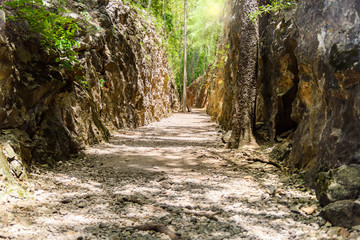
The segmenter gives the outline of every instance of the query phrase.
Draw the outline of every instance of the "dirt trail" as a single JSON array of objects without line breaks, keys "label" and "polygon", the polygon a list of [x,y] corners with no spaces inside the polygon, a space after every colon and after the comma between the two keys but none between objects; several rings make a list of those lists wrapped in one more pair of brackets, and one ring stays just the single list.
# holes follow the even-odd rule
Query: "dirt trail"
[{"label": "dirt trail", "polygon": [[[28,188],[33,194],[33,198],[27,201],[10,197],[6,198],[0,208],[0,239],[170,239],[171,233],[177,234],[174,239],[328,239],[327,226],[323,220],[317,216],[315,197],[300,186],[295,186],[278,172],[274,166],[262,163],[242,160],[249,153],[230,151],[225,148],[220,139],[220,133],[216,130],[216,126],[202,110],[196,110],[190,114],[175,114],[169,118],[139,129],[122,131],[114,135],[109,143],[101,144],[87,149],[83,155],[64,163],[59,163],[55,170],[37,169],[32,175]],[[145,224],[158,224],[154,229],[166,228],[164,233],[147,230]],[[305,214],[307,208],[316,211],[310,215]],[[139,226],[140,230],[126,227]]]}]

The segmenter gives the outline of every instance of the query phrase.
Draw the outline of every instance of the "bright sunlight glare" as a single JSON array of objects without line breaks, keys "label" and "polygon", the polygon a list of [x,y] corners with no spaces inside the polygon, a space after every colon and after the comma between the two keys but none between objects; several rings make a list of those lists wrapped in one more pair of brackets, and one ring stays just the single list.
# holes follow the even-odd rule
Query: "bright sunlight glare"
[{"label": "bright sunlight glare", "polygon": [[215,18],[219,17],[222,11],[222,7],[220,3],[217,1],[207,1],[209,2],[206,9],[207,11],[208,16],[214,18]]},{"label": "bright sunlight glare", "polygon": [[219,18],[222,13],[223,7],[223,1],[221,0],[200,0],[198,4],[199,4],[199,9],[201,9],[201,15],[207,18]]}]

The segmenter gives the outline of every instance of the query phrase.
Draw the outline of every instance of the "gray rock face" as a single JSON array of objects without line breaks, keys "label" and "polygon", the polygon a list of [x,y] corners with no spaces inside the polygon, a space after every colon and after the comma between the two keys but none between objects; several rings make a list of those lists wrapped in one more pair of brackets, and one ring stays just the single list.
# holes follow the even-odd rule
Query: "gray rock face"
[{"label": "gray rock face", "polygon": [[360,165],[353,164],[348,166],[344,165],[336,169],[331,170],[325,173],[321,173],[319,176],[316,184],[317,188],[317,196],[319,200],[322,205],[326,205],[332,202],[349,199],[358,199],[360,196]]},{"label": "gray rock face", "polygon": [[341,200],[343,201],[338,201],[330,204],[326,206],[322,212],[322,216],[327,219],[334,225],[345,227],[349,227],[348,228],[353,226],[360,225],[360,203],[355,201],[347,200]]},{"label": "gray rock face", "polygon": [[[359,193],[359,179],[355,177],[360,160],[360,3],[356,0],[343,1],[339,0],[327,1],[302,0],[294,9],[286,10],[267,15],[259,20],[259,46],[256,102],[254,123],[258,123],[263,140],[280,141],[285,134],[291,146],[288,163],[293,169],[297,168],[305,172],[305,180],[315,189],[323,205],[339,200],[354,199]],[[233,79],[237,75],[233,72],[236,60],[253,56],[239,51],[232,51],[243,38],[229,33],[231,27],[241,29],[244,25],[234,22],[235,14],[225,28],[225,41],[230,45],[226,68],[217,71],[209,85],[209,98],[208,112],[227,130],[232,129],[236,110],[233,103],[241,87],[236,88]],[[325,183],[318,181],[319,173],[338,168],[344,165],[350,165],[350,168],[343,167],[335,173],[340,175]],[[237,10],[239,1],[227,1],[233,10]],[[355,173],[346,173],[351,167]],[[253,67],[247,63],[248,69]],[[243,89],[248,88],[244,84]],[[344,177],[348,174],[352,176]]]},{"label": "gray rock face", "polygon": [[291,129],[296,129],[289,163],[295,168],[305,169],[309,184],[317,177],[319,171],[325,171],[345,165],[360,163],[360,120],[360,90],[360,56],[360,22],[358,1],[306,1],[300,1],[296,9],[277,14],[269,18],[264,18],[260,24],[260,35],[264,36],[260,65],[260,87],[257,99],[257,117],[256,121],[265,123],[269,130],[270,139],[274,140],[277,136]]},{"label": "gray rock face", "polygon": [[360,181],[359,177],[360,149],[360,53],[360,4],[357,0],[343,1],[317,1],[305,0],[299,2],[295,9],[276,14],[270,17],[262,19],[260,23],[260,35],[264,36],[263,46],[261,50],[259,92],[257,99],[257,122],[264,122],[268,129],[270,139],[274,140],[283,133],[291,129],[296,129],[292,143],[292,148],[289,158],[289,164],[294,168],[303,169],[306,173],[306,179],[309,184],[316,189],[317,195],[322,205],[335,202],[326,212],[325,217],[329,219],[333,210],[343,216],[335,220],[333,215],[330,221],[337,225],[349,226],[353,220],[345,217],[349,209],[340,203],[336,204],[338,200],[355,199],[359,198]]},{"label": "gray rock face", "polygon": [[[338,167],[345,164],[360,163],[360,81],[360,14],[359,1],[355,0],[345,1],[311,1],[307,0],[300,2],[295,15],[295,21],[299,30],[298,44],[296,53],[298,61],[299,77],[299,84],[297,97],[293,104],[292,116],[298,115],[302,116],[295,137],[295,142],[291,156],[293,160],[293,166],[307,169],[309,179],[313,178],[320,169],[324,170]],[[298,114],[301,110],[304,114]]]},{"label": "gray rock face", "polygon": [[[76,34],[81,47],[76,49],[82,72],[73,72],[62,69],[56,61],[56,57],[45,51],[36,35],[26,30],[19,22],[5,22],[5,12],[0,11],[0,130],[17,129],[30,137],[31,144],[27,146],[31,154],[31,161],[52,164],[73,154],[86,145],[108,139],[110,129],[142,126],[165,117],[178,108],[178,98],[173,79],[167,64],[167,57],[162,47],[162,41],[155,31],[155,27],[146,20],[140,17],[136,10],[118,1],[86,1],[82,3],[73,3],[71,17],[80,18],[82,10],[87,7],[91,22],[98,30],[89,30],[89,26],[81,25],[82,29]],[[87,82],[87,89],[81,87],[75,76],[80,74],[84,75]],[[26,159],[26,164],[31,163]]]},{"label": "gray rock face", "polygon": [[264,36],[260,65],[260,87],[257,99],[257,122],[264,122],[269,129],[270,139],[276,139],[276,136],[291,129],[296,129],[293,147],[290,158],[292,167],[305,169],[308,173],[307,178],[310,183],[316,177],[317,172],[331,169],[346,164],[359,163],[360,155],[360,130],[359,113],[360,99],[359,91],[360,67],[359,62],[360,58],[359,33],[360,33],[358,1],[306,1],[300,1],[296,9],[277,14],[269,18],[262,19],[260,23],[260,35]]}]

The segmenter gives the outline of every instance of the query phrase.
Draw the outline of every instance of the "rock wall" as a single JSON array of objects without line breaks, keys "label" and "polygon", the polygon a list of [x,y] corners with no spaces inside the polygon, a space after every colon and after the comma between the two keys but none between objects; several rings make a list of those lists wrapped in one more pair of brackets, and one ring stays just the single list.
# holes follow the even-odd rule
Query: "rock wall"
[{"label": "rock wall", "polygon": [[207,80],[208,74],[206,74],[193,81],[191,84],[187,89],[187,94],[189,101],[190,107],[201,108],[202,108],[206,107],[207,103],[208,92],[208,87]]},{"label": "rock wall", "polygon": [[[33,162],[51,164],[75,154],[86,145],[109,139],[109,130],[115,129],[141,126],[168,116],[173,111],[178,109],[178,97],[174,82],[167,64],[167,57],[163,47],[162,39],[157,35],[154,25],[150,20],[146,20],[146,11],[139,12],[132,7],[121,3],[121,1],[101,1],[90,0],[81,2],[74,1],[68,6],[71,10],[70,15],[76,19],[80,19],[84,10],[88,12],[87,17],[94,29],[79,21],[82,30],[76,32],[80,47],[76,49],[82,72],[72,72],[62,69],[56,61],[56,57],[42,47],[36,34],[28,31],[25,24],[21,22],[10,22],[5,20],[5,15],[12,12],[0,10],[0,139],[1,149],[7,157],[13,151],[18,155],[7,158],[16,158],[27,167]],[[87,82],[86,88],[76,81],[76,75],[84,75]]]},{"label": "rock wall", "polygon": [[[214,67],[207,79],[209,88],[208,93],[209,94],[208,98],[207,113],[211,115],[212,119],[219,123],[221,127],[228,131],[232,129],[232,125],[234,113],[233,103],[235,95],[235,82],[230,69],[231,64],[229,58],[235,56],[235,51],[229,51],[230,45],[229,36],[233,13],[235,10],[231,7],[234,1],[230,0],[226,1],[227,6],[224,18],[225,22],[224,23],[223,38],[218,48],[219,50]],[[235,26],[235,21],[233,21],[233,22]]]},{"label": "rock wall", "polygon": [[258,23],[251,22],[249,18],[250,13],[258,9],[258,0],[241,0],[239,1],[234,1],[232,8],[234,13],[230,22],[229,41],[230,48],[228,61],[230,73],[230,78],[232,78],[235,83],[233,104],[235,109],[232,124],[232,132],[228,147],[236,148],[254,142],[253,129],[254,124],[256,89],[256,85],[258,42]]},{"label": "rock wall", "polygon": [[[308,169],[311,174],[320,170],[322,171],[353,163],[360,164],[360,64],[360,4],[358,0],[339,1],[324,1],[320,2],[304,1],[300,3],[295,15],[295,22],[299,30],[298,45],[296,54],[298,59],[299,73],[299,84],[297,98],[294,103],[293,118],[300,121],[295,137],[297,144],[293,146],[292,157],[294,166]],[[303,155],[310,156],[304,159]]]},{"label": "rock wall", "polygon": [[[320,1],[302,0],[293,8],[262,17],[259,21],[258,62],[256,66],[246,63],[246,67],[256,69],[257,79],[254,124],[252,128],[254,134],[260,130],[262,139],[274,142],[287,142],[286,149],[292,146],[287,163],[294,169],[299,169],[304,172],[307,183],[315,189],[321,204],[330,206],[324,216],[330,216],[335,212],[350,216],[351,219],[340,220],[346,226],[359,224],[359,216],[354,213],[359,213],[360,205],[354,200],[359,199],[358,180],[360,157],[360,40],[360,3],[356,0],[345,1],[337,0],[328,0]],[[234,33],[228,35],[230,48],[224,68],[224,73],[209,78],[208,112],[227,130],[232,130],[235,118],[240,119],[236,112],[236,105],[234,101],[242,85],[237,86],[233,79],[239,73],[234,64],[235,59],[244,58],[245,52],[231,50],[236,48],[236,39],[241,42],[241,38]],[[241,30],[241,21],[234,22],[240,0],[228,2],[235,13],[231,14],[230,24],[224,29],[228,32],[232,23]],[[338,224],[338,220],[330,219],[334,224]],[[247,111],[253,110],[249,106]]]},{"label": "rock wall", "polygon": [[293,132],[297,126],[297,122],[291,118],[292,110],[292,104],[296,96],[298,89],[299,78],[297,57],[295,55],[297,44],[296,38],[298,33],[294,23],[292,22],[294,10],[289,10],[280,14],[275,14],[271,17],[267,16],[263,17],[260,21],[260,34],[262,41],[259,45],[261,46],[259,50],[259,62],[256,107],[256,127],[266,129],[266,136],[262,136],[267,140],[274,141],[280,137],[286,137],[289,132]]},{"label": "rock wall", "polygon": [[307,179],[310,183],[317,177],[319,172],[339,167],[343,165],[360,164],[360,117],[359,113],[360,97],[360,69],[359,65],[360,55],[359,35],[360,31],[360,4],[356,1],[310,1],[304,0],[299,2],[296,9],[264,19],[262,32],[264,41],[261,54],[260,69],[260,93],[258,97],[257,121],[265,122],[269,129],[271,140],[290,130],[296,130],[293,140],[293,145],[290,157],[290,163],[292,167],[305,170],[307,174]]}]

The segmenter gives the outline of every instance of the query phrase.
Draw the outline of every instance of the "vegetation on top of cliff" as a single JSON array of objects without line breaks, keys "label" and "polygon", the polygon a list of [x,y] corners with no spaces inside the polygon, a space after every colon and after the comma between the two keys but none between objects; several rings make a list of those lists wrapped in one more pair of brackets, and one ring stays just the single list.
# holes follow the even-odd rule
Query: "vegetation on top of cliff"
[{"label": "vegetation on top of cliff", "polygon": [[296,2],[296,0],[270,0],[270,3],[258,7],[258,10],[254,11],[252,11],[249,15],[250,20],[254,22],[256,22],[260,16],[266,13],[274,12],[280,10],[287,9],[295,6]]},{"label": "vegetation on top of cliff", "polygon": [[66,69],[72,69],[74,64],[77,62],[76,56],[78,54],[74,51],[74,47],[78,46],[78,42],[74,39],[75,31],[79,29],[75,19],[67,16],[63,16],[63,13],[67,12],[64,7],[66,2],[64,1],[52,1],[51,6],[47,3],[41,0],[16,0],[12,1],[7,1],[3,3],[3,7],[11,9],[14,15],[7,15],[7,18],[12,21],[25,21],[30,30],[39,34],[41,38],[41,44],[58,55],[56,61],[61,63]]},{"label": "vegetation on top of cliff", "polygon": [[[12,21],[23,22],[27,29],[38,34],[42,45],[56,56],[56,61],[60,63],[63,68],[70,70],[76,70],[77,60],[77,53],[74,49],[79,45],[75,38],[75,34],[80,28],[78,24],[79,19],[75,19],[69,16],[67,8],[70,5],[68,0],[51,1],[35,0],[8,0],[0,4],[2,8],[7,9],[7,19]],[[188,0],[188,10],[189,16],[188,23],[187,80],[188,85],[194,80],[205,73],[207,66],[215,60],[217,42],[221,33],[222,25],[223,22],[221,16],[224,11],[224,0]],[[147,0],[138,1],[134,0],[125,1],[139,9],[143,9],[151,14],[151,20],[157,28],[162,37],[166,47],[170,63],[178,89],[181,93],[181,88],[184,71],[184,52],[183,45],[184,41],[183,37],[184,29],[184,11],[183,0],[169,1],[171,0],[152,0],[151,2]],[[84,83],[82,76],[78,76],[77,82]]]}]

